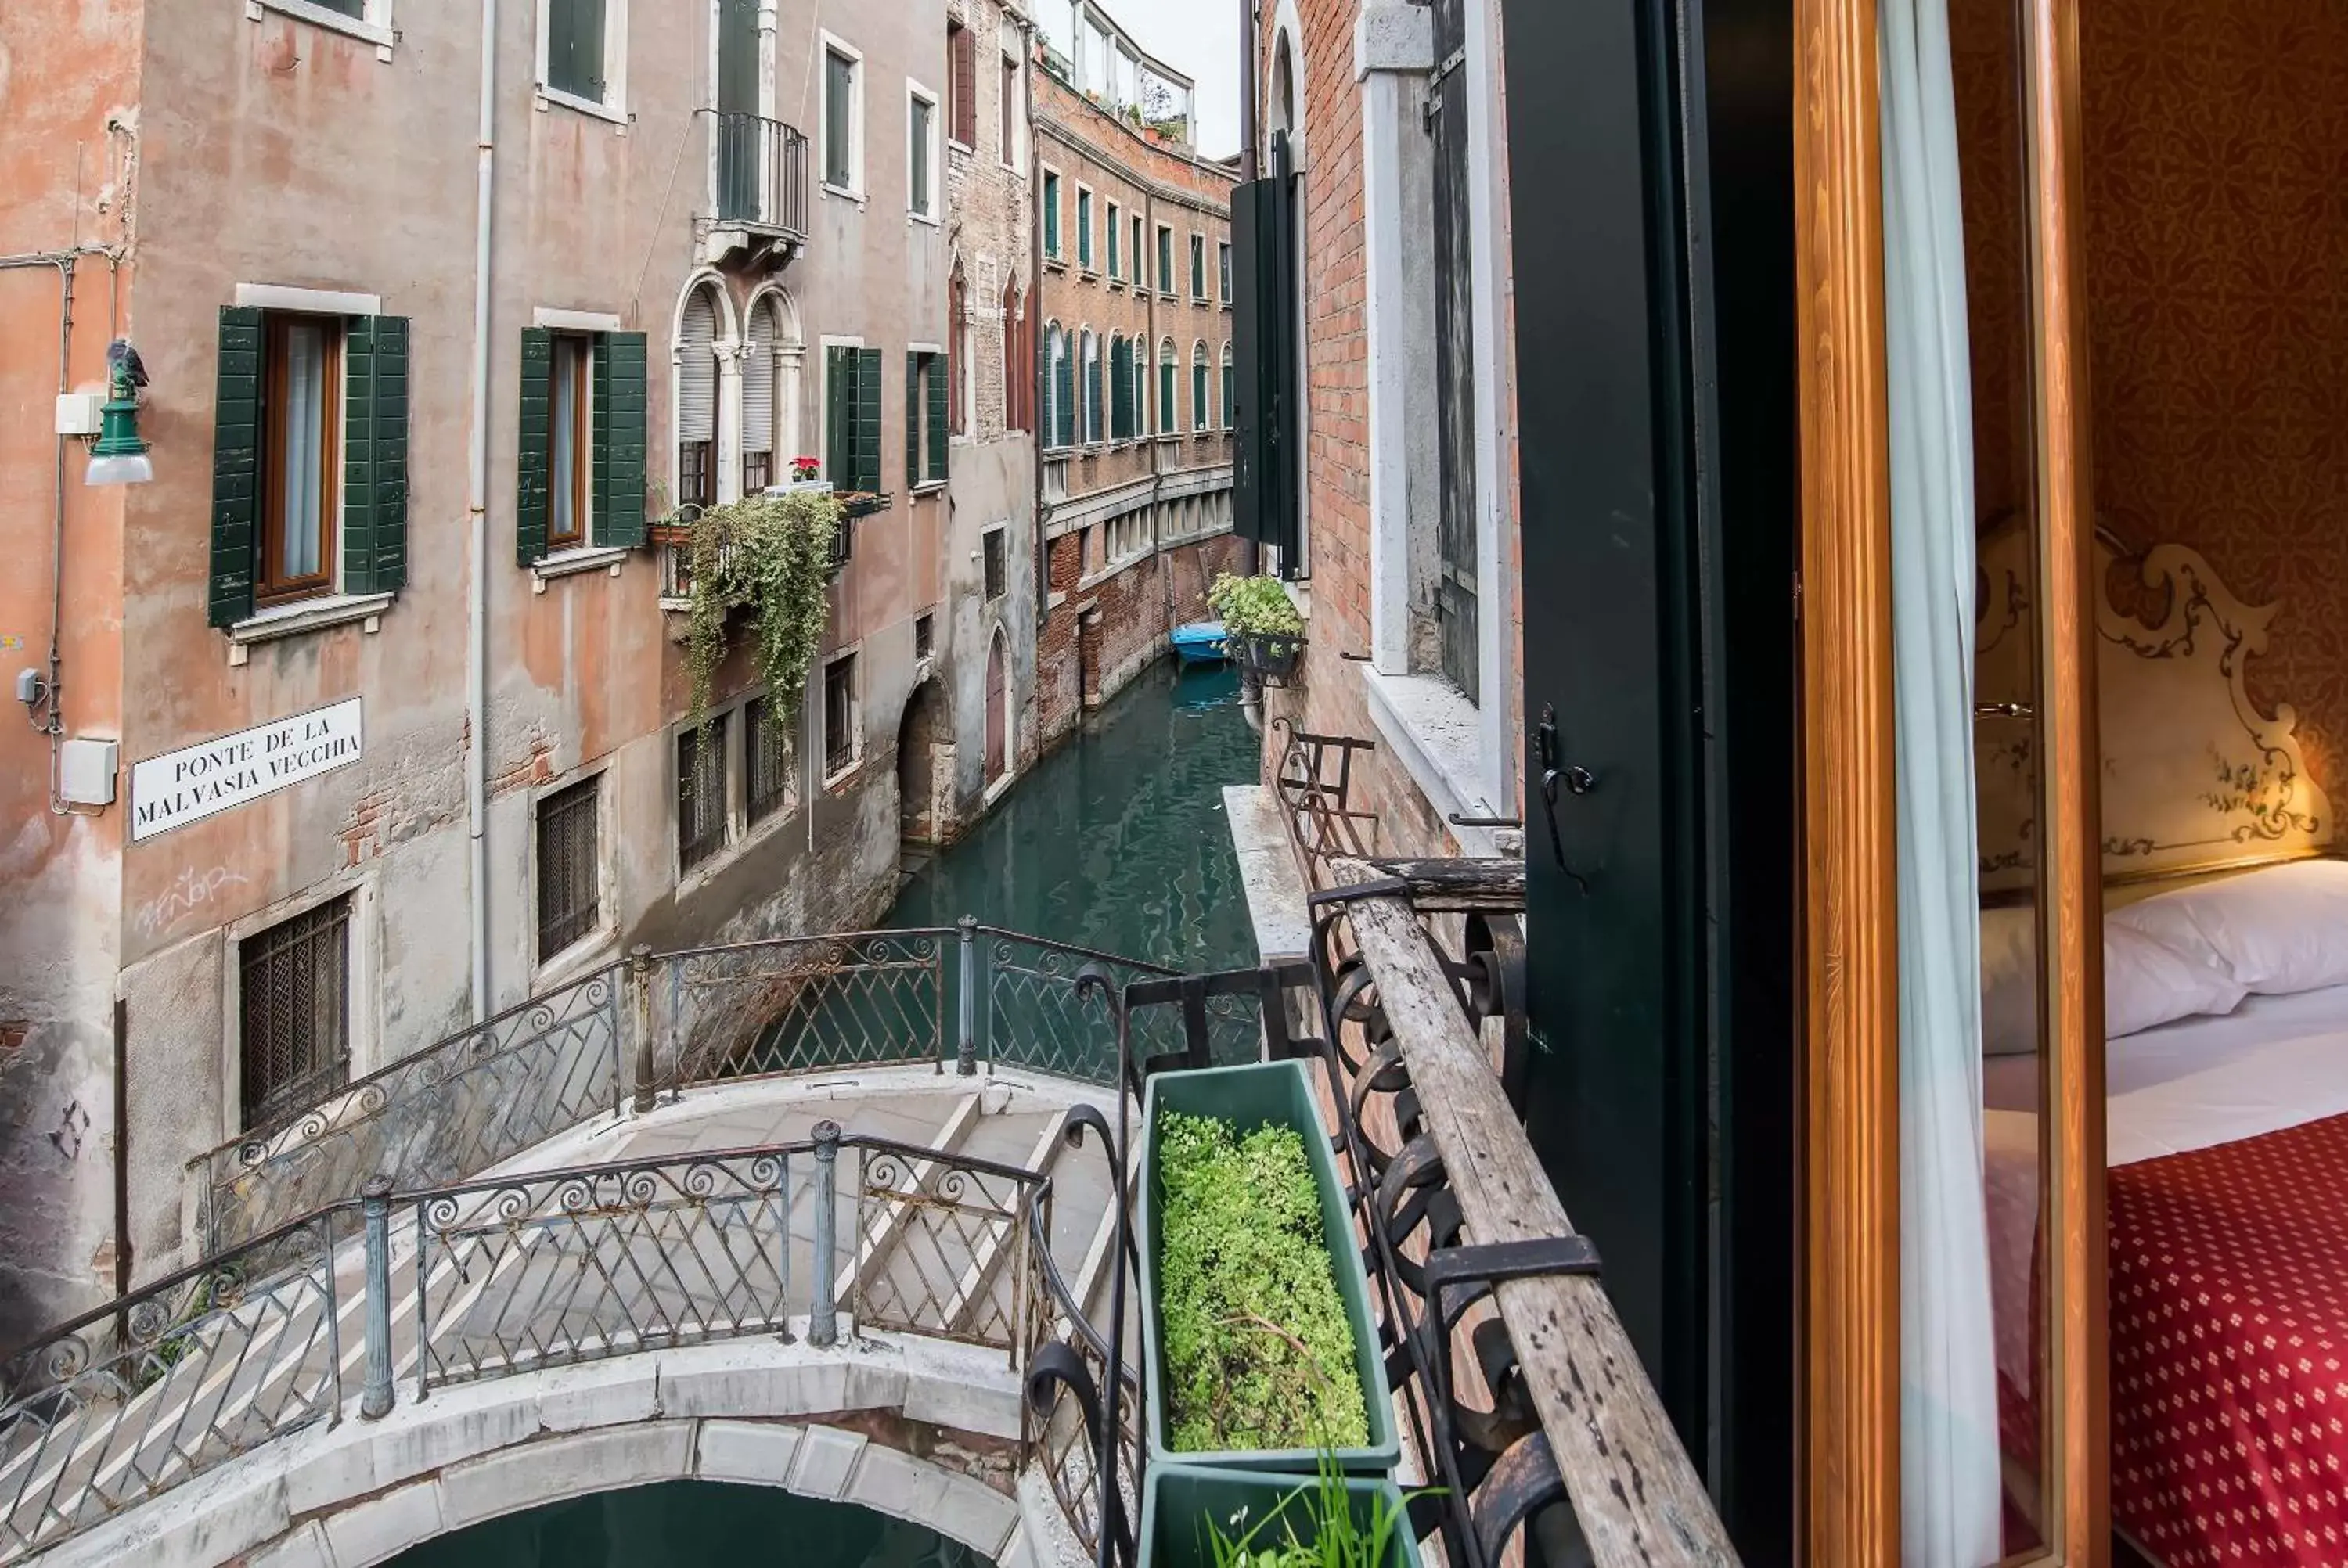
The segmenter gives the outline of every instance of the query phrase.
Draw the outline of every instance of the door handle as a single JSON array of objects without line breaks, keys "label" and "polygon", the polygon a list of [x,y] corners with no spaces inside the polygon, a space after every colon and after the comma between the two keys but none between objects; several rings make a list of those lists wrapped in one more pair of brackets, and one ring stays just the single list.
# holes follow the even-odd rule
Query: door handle
[{"label": "door handle", "polygon": [[1536,758],[1541,772],[1540,788],[1544,815],[1557,866],[1586,897],[1590,891],[1587,880],[1566,861],[1556,814],[1557,798],[1560,786],[1571,796],[1588,795],[1596,786],[1597,777],[1580,765],[1561,764],[1561,744],[1553,704],[1544,704],[1534,736]]}]

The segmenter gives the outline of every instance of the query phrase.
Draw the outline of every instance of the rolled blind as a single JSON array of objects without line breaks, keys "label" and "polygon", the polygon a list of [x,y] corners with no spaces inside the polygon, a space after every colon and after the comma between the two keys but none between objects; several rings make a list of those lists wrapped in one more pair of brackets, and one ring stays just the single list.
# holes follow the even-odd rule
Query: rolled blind
[{"label": "rolled blind", "polygon": [[762,302],[752,316],[749,333],[749,355],[745,364],[743,379],[744,421],[743,449],[749,454],[766,454],[773,452],[776,418],[776,346],[778,335],[772,302]]},{"label": "rolled blind", "polygon": [[678,438],[683,443],[715,439],[716,365],[714,357],[715,308],[706,288],[695,290],[684,311],[680,336]]}]

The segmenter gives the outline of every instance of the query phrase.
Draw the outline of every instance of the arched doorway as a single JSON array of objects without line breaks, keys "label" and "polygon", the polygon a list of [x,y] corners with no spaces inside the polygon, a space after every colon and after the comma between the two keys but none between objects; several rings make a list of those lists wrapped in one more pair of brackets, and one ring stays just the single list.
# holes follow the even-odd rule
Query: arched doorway
[{"label": "arched doorway", "polygon": [[900,727],[897,760],[901,840],[927,845],[938,842],[946,814],[940,806],[951,791],[952,760],[951,728],[947,719],[945,697],[940,682],[933,678],[922,682],[909,699]]},{"label": "arched doorway", "polygon": [[990,788],[1006,774],[1011,752],[1010,716],[1007,685],[1007,661],[1004,639],[999,628],[991,642],[986,672],[985,702],[984,781]]}]

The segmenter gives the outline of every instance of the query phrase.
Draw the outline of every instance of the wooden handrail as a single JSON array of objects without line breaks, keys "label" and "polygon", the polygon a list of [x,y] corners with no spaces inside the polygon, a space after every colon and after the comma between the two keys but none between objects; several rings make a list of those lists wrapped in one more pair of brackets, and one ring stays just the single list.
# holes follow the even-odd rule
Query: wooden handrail
[{"label": "wooden handrail", "polygon": [[[1599,1568],[1647,1568],[1659,1563],[1735,1564],[1735,1552],[1598,1277],[1561,1275],[1501,1282],[1494,1297],[1592,1559]],[[1571,1235],[1572,1228],[1406,894],[1352,900],[1345,906],[1355,945],[1370,973],[1471,1243],[1486,1245]],[[1393,870],[1350,856],[1332,863],[1337,886],[1355,886],[1388,879]]]}]

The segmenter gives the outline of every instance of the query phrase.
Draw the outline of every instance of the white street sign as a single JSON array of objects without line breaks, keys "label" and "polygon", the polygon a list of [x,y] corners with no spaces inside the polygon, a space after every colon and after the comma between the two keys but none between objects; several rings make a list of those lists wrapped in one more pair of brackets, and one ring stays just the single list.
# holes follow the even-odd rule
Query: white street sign
[{"label": "white street sign", "polygon": [[359,760],[362,754],[362,699],[355,699],[134,764],[130,796],[133,843],[241,804]]}]

